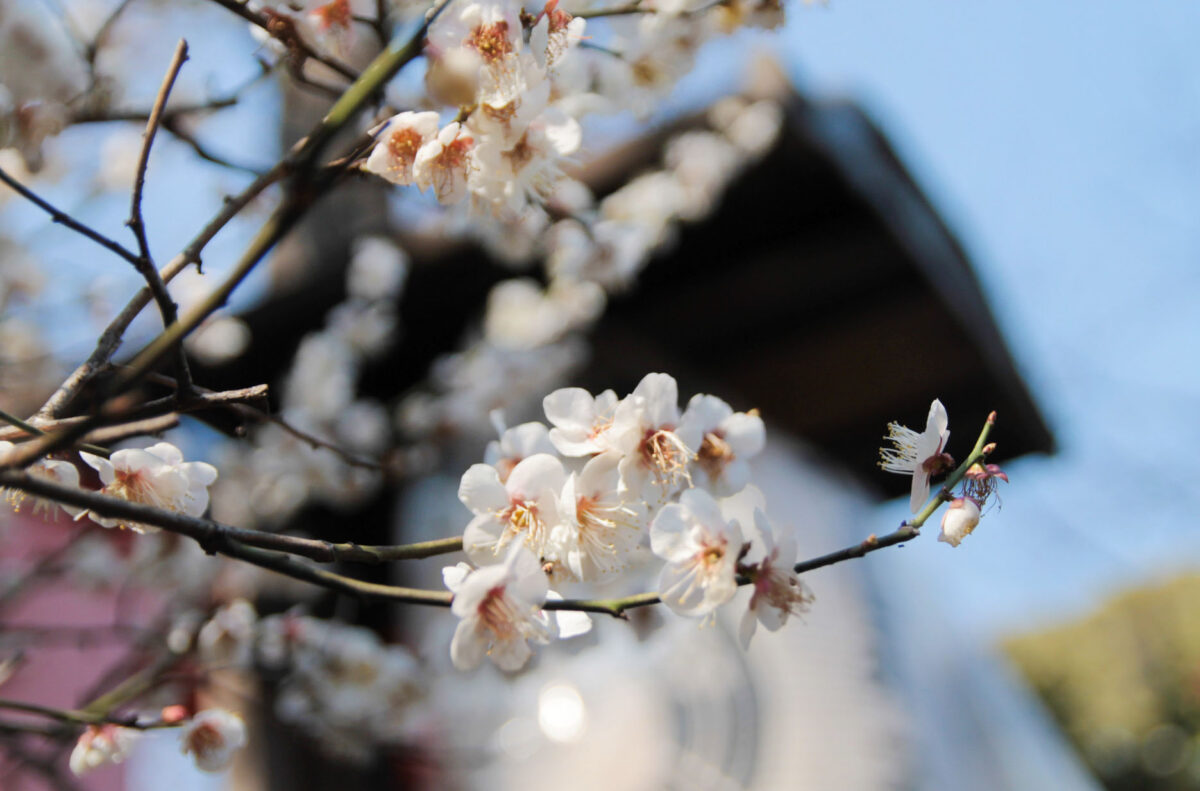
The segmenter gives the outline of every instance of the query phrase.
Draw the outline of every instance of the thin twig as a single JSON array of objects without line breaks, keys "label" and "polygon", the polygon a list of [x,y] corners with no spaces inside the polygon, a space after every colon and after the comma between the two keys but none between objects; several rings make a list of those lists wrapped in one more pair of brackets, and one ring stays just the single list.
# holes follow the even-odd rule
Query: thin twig
[{"label": "thin twig", "polygon": [[[39,436],[45,434],[45,431],[10,414],[0,409],[0,421],[8,423],[15,428],[17,428],[26,433],[27,436]],[[79,447],[91,453],[108,457],[109,451],[105,448],[98,445],[85,442],[80,442]]]},{"label": "thin twig", "polygon": [[0,180],[51,216],[51,221],[64,226],[86,237],[131,263],[136,264],[138,258],[137,254],[115,241],[93,229],[53,206],[16,180],[0,167]]},{"label": "thin twig", "polygon": [[86,49],[85,58],[94,82],[95,70],[95,61],[100,49],[104,46],[111,29],[121,15],[133,0],[121,0],[117,7],[107,16]]},{"label": "thin twig", "polygon": [[[177,307],[167,290],[165,283],[153,263],[142,213],[142,201],[150,153],[164,109],[174,84],[187,57],[188,47],[185,40],[180,38],[148,119],[138,160],[130,204],[130,216],[126,223],[135,236],[140,253],[135,266],[142,275],[159,306],[164,327],[174,324],[177,319]],[[192,386],[190,372],[183,347],[181,342],[175,349],[175,366],[182,396],[190,393]]]},{"label": "thin twig", "polygon": [[625,5],[599,9],[585,10],[573,15],[579,18],[589,19],[643,13],[653,12],[653,10],[642,7],[639,2],[633,2]]},{"label": "thin twig", "polygon": [[95,713],[88,710],[78,710],[55,708],[27,702],[0,698],[0,709],[12,710],[40,716],[59,722],[80,725],[94,725],[113,724],[129,728],[142,730],[178,727],[183,723],[180,721],[166,722],[159,718],[144,720],[135,715],[122,716]]},{"label": "thin twig", "polygon": [[[362,109],[402,67],[422,54],[424,39],[429,26],[449,4],[449,0],[440,0],[418,28],[402,43],[394,42],[370,63],[359,78],[347,89],[310,134],[296,144],[285,160],[297,177],[286,200],[267,221],[221,284],[143,349],[116,382],[115,392],[120,392],[133,384],[152,369],[164,355],[213,312],[223,306],[231,294],[275,245],[296,225],[315,201],[335,184],[345,172],[317,171],[315,163],[332,139],[354,119]],[[234,0],[213,0],[222,4],[231,3],[241,8]]]},{"label": "thin twig", "polygon": [[281,417],[277,415],[272,415],[249,406],[239,407],[240,412],[260,422],[268,422],[276,425],[288,433],[315,448],[327,449],[335,454],[345,463],[351,466],[379,471],[385,469],[385,465],[379,462],[361,458],[334,443],[329,442],[299,429],[293,426]]},{"label": "thin twig", "polygon": [[229,405],[266,398],[266,384],[231,391],[201,393],[195,392],[182,400],[174,398],[162,399],[130,408],[121,404],[119,398],[106,403],[103,408],[88,416],[43,422],[42,426],[53,426],[43,433],[10,450],[0,458],[0,469],[14,469],[26,467],[44,456],[72,445],[100,425],[118,427],[131,422],[172,412],[184,412]]}]

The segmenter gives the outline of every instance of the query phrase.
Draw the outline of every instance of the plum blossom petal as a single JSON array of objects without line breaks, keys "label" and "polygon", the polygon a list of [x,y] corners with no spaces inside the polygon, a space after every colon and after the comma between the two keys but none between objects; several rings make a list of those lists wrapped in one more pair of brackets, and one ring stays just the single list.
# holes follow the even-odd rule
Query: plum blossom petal
[{"label": "plum blossom petal", "polygon": [[762,558],[746,572],[751,580],[753,591],[749,605],[740,625],[739,636],[744,648],[748,646],[759,622],[770,631],[776,631],[784,625],[790,616],[805,611],[812,600],[812,594],[793,570],[796,554],[796,544],[793,536],[785,534],[777,540],[774,529],[761,509],[756,509],[754,515],[753,543],[762,550]]},{"label": "plum blossom petal", "polygon": [[227,769],[236,751],[245,745],[247,738],[245,725],[240,716],[223,709],[208,709],[199,712],[183,728],[180,735],[182,753],[191,754],[198,768],[206,772],[218,772]]},{"label": "plum blossom petal", "polygon": [[[199,517],[206,511],[209,503],[208,489],[219,475],[216,468],[204,462],[184,462],[180,450],[169,443],[161,442],[143,450],[129,449],[115,451],[108,460],[85,452],[79,453],[82,459],[97,471],[103,486],[101,493],[129,501]],[[158,532],[156,527],[83,512],[76,519],[87,513],[96,523],[106,527],[118,526],[140,532]]]},{"label": "plum blossom petal", "polygon": [[765,429],[762,420],[755,411],[748,413],[735,413],[727,403],[715,396],[698,394],[690,400],[681,420],[681,433],[700,436],[695,465],[700,474],[700,482],[706,485],[716,496],[728,496],[740,491],[750,480],[750,470],[746,460],[760,453],[765,443]]},{"label": "plum blossom petal", "polygon": [[111,724],[89,726],[78,739],[69,759],[69,766],[72,773],[79,776],[107,763],[119,763],[127,757],[140,734],[135,730]]},{"label": "plum blossom petal", "polygon": [[[74,465],[65,461],[45,458],[39,460],[28,467],[27,471],[30,475],[69,487],[79,488],[79,473]],[[81,513],[83,509],[36,497],[32,501],[34,514],[45,513],[56,515],[59,507],[73,517]],[[21,490],[0,488],[0,495],[15,511],[19,511],[28,495]],[[0,441],[0,459],[16,446],[9,441]]]},{"label": "plum blossom petal", "polygon": [[557,634],[557,624],[540,609],[548,594],[548,582],[538,559],[522,543],[513,543],[502,563],[473,570],[459,583],[451,605],[451,612],[461,619],[452,639],[450,650],[452,662],[458,670],[470,670],[477,666],[485,654],[502,670],[514,671],[523,666],[532,653],[528,641],[547,643]]},{"label": "plum blossom petal", "polygon": [[973,499],[960,497],[951,502],[943,516],[938,540],[949,544],[953,547],[957,547],[966,536],[971,534],[980,521],[981,515],[980,507]]},{"label": "plum blossom petal", "polygon": [[920,433],[894,422],[888,425],[889,433],[886,439],[892,442],[894,447],[881,449],[880,467],[886,471],[913,476],[910,500],[910,509],[913,514],[918,513],[929,497],[930,487],[929,479],[936,459],[943,451],[949,438],[948,419],[946,411],[940,400],[935,399],[931,404],[924,431]]},{"label": "plum blossom petal", "polygon": [[742,534],[738,524],[725,520],[718,505],[708,493],[699,489],[690,489],[683,492],[678,502],[667,505],[657,514],[650,527],[651,549],[667,561],[659,577],[659,589],[663,602],[676,613],[689,616],[709,616],[720,605],[731,599],[737,589],[736,566],[742,542]]},{"label": "plum blossom petal", "polygon": [[592,455],[610,448],[609,434],[618,404],[618,399],[614,391],[608,390],[594,397],[582,388],[561,388],[544,397],[543,406],[547,418],[553,426],[550,430],[549,439],[560,454],[573,457]]}]

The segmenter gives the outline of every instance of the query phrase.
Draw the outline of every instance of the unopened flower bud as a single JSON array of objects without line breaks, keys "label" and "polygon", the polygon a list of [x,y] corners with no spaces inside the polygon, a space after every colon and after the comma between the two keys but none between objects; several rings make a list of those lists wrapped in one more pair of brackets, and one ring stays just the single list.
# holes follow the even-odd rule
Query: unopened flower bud
[{"label": "unopened flower bud", "polygon": [[973,531],[980,521],[981,515],[979,506],[972,498],[956,498],[949,505],[942,519],[941,528],[938,540],[956,547],[968,535]]},{"label": "unopened flower bud", "polygon": [[187,719],[188,715],[188,708],[179,704],[172,704],[164,707],[161,712],[161,718],[164,723],[173,724],[181,722]]}]

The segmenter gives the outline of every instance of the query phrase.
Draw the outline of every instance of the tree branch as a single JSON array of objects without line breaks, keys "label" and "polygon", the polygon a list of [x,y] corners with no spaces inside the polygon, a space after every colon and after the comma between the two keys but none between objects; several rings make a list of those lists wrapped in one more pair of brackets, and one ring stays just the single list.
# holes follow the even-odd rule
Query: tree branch
[{"label": "tree branch", "polygon": [[[60,502],[95,511],[101,515],[154,525],[196,540],[207,552],[225,555],[332,590],[360,597],[446,607],[453,601],[450,593],[370,583],[299,562],[291,554],[323,562],[339,560],[376,563],[399,559],[428,557],[460,550],[463,542],[457,537],[402,546],[363,546],[351,543],[340,544],[233,527],[69,487],[21,473],[0,470],[0,486],[11,487]],[[984,461],[990,451],[986,441],[996,419],[991,413],[971,454],[947,479],[936,497],[911,521],[882,538],[872,535],[858,544],[793,565],[798,574],[864,556],[884,548],[902,543],[919,535],[920,526],[944,503],[952,499],[952,490],[973,464]],[[601,613],[624,619],[627,610],[662,602],[659,593],[649,592],[620,598],[546,600],[544,610],[569,610]],[[749,578],[738,577],[738,586],[751,583]]]},{"label": "tree branch", "polygon": [[[38,411],[37,416],[48,419],[60,417],[72,403],[80,391],[111,358],[120,344],[125,331],[135,318],[152,298],[148,287],[138,292],[105,329],[88,359],[74,370]],[[257,178],[238,195],[227,199],[222,208],[185,248],[160,271],[162,278],[167,283],[190,264],[199,263],[202,251],[223,227],[268,187],[282,178],[287,171],[287,164],[282,161],[270,170]]]},{"label": "tree branch", "polygon": [[[164,328],[177,321],[177,306],[168,292],[165,283],[154,265],[145,229],[141,207],[150,153],[164,109],[177,76],[187,58],[188,47],[185,40],[180,38],[150,113],[143,137],[143,144],[139,155],[131,197],[129,218],[126,223],[136,238],[140,254],[134,265],[146,281],[152,295],[159,306]],[[192,389],[191,377],[185,352],[181,343],[175,348],[175,366],[180,387],[179,394],[185,397]]]},{"label": "tree branch", "polygon": [[6,184],[19,194],[49,214],[52,222],[62,225],[84,236],[136,266],[139,257],[127,248],[56,208],[16,180],[0,167],[0,180]]}]

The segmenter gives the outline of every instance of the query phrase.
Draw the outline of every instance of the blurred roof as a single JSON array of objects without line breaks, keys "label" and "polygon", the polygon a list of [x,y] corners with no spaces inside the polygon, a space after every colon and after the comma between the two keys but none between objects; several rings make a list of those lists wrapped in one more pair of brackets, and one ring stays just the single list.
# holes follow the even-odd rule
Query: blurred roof
[{"label": "blurred roof", "polygon": [[[586,383],[597,388],[633,384],[644,372],[663,367],[681,380],[681,392],[717,392],[739,408],[758,407],[768,422],[809,440],[882,491],[898,493],[908,486],[900,477],[875,475],[874,461],[889,420],[920,428],[935,396],[947,406],[958,439],[949,449],[964,451],[990,411],[998,411],[998,459],[1055,449],[1053,438],[1005,344],[963,248],[914,181],[879,128],[858,106],[845,101],[811,101],[793,93],[785,100],[786,126],[773,150],[734,182],[713,215],[702,223],[684,226],[677,248],[645,269],[635,290],[613,302],[600,328]],[[665,138],[700,120],[692,117],[624,146],[590,168],[590,180],[602,195],[633,172],[657,165]]]}]

